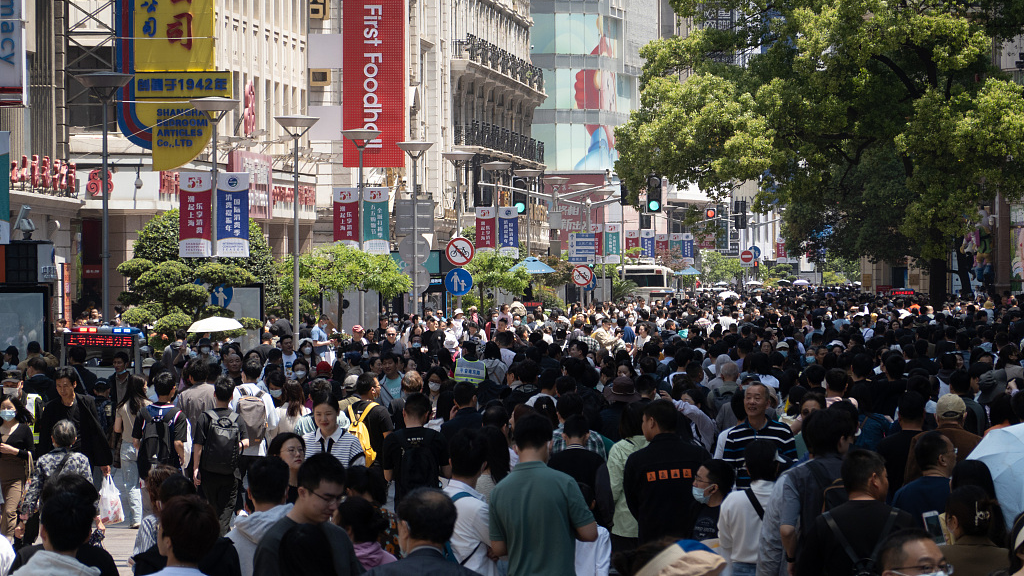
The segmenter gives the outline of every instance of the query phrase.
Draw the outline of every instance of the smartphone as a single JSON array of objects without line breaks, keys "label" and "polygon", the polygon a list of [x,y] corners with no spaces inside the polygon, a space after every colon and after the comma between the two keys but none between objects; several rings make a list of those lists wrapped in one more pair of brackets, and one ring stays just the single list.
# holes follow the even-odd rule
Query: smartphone
[{"label": "smartphone", "polygon": [[943,532],[938,511],[930,511],[923,514],[923,518],[925,529],[932,537],[936,544],[941,545],[947,544]]}]

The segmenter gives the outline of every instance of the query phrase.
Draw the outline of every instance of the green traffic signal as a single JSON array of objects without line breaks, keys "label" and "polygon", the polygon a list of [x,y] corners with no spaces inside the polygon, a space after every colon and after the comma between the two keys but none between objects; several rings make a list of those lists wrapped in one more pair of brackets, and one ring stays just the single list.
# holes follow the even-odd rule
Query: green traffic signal
[{"label": "green traffic signal", "polygon": [[661,203],[657,200],[648,200],[648,211],[653,212],[661,211]]}]

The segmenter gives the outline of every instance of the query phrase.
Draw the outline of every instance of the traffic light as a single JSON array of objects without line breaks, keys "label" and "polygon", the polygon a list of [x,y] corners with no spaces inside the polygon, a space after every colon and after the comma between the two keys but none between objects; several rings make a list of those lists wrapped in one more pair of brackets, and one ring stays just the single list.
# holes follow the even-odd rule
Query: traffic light
[{"label": "traffic light", "polygon": [[714,219],[717,217],[717,212],[716,208],[706,208],[705,218],[709,220]]},{"label": "traffic light", "polygon": [[620,183],[620,203],[623,207],[629,205],[628,195],[628,191],[627,187],[625,183]]},{"label": "traffic light", "polygon": [[651,215],[640,213],[640,229],[651,229]]},{"label": "traffic light", "polygon": [[513,192],[513,206],[515,207],[518,214],[523,214],[526,212],[528,203],[527,195],[519,190],[523,190],[527,189],[527,185],[525,179],[521,178],[514,178],[512,182]]},{"label": "traffic light", "polygon": [[737,230],[742,230],[747,228],[747,220],[746,215],[741,213],[742,214],[734,214],[733,217],[734,228]]},{"label": "traffic light", "polygon": [[653,213],[662,212],[662,181],[661,176],[652,173],[647,180],[647,211]]}]

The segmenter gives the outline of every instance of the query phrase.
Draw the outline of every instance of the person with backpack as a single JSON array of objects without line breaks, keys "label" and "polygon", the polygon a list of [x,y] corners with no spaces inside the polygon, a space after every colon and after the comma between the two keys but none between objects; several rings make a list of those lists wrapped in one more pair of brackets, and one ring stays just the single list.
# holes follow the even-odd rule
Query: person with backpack
[{"label": "person with backpack", "polygon": [[202,495],[218,512],[221,526],[220,535],[224,535],[229,531],[237,497],[240,453],[249,445],[249,432],[243,419],[229,407],[235,383],[227,376],[219,376],[214,385],[215,407],[202,413],[198,419],[193,438],[194,483]]},{"label": "person with backpack", "polygon": [[143,517],[142,497],[139,480],[138,468],[135,463],[138,454],[131,437],[135,421],[150,403],[146,395],[146,382],[141,376],[132,374],[115,410],[113,430],[120,440],[120,474],[115,474],[121,496],[125,519],[133,529],[138,528]]},{"label": "person with backpack", "polygon": [[185,462],[185,444],[189,436],[188,423],[184,414],[173,403],[177,388],[173,375],[169,372],[162,372],[154,377],[153,384],[158,399],[139,412],[132,426],[132,443],[137,453],[136,462],[139,478],[148,478],[149,470],[158,465],[168,465],[178,470],[182,469]]},{"label": "person with backpack", "polygon": [[347,412],[351,423],[350,430],[358,439],[364,452],[367,467],[380,466],[377,460],[383,449],[383,441],[394,429],[393,422],[387,408],[376,400],[381,399],[382,390],[381,385],[376,375],[372,373],[364,373],[357,378],[356,391],[360,399],[348,407]]},{"label": "person with backpack", "polygon": [[249,444],[240,457],[239,466],[241,477],[244,478],[253,460],[266,455],[267,443],[267,431],[279,425],[279,414],[269,393],[256,384],[262,367],[258,361],[251,360],[242,366],[242,383],[235,387],[229,407],[236,412],[246,425]]},{"label": "person with backpack", "polygon": [[879,552],[890,535],[900,530],[917,526],[911,515],[885,504],[888,491],[888,482],[883,459],[875,452],[855,448],[844,457],[841,469],[842,479],[848,495],[848,501],[822,513],[806,531],[796,566],[796,576],[866,576],[879,573]]},{"label": "person with backpack", "polygon": [[431,406],[429,398],[421,393],[414,393],[406,398],[403,416],[406,427],[388,435],[384,440],[380,459],[386,481],[395,481],[395,500],[400,501],[406,494],[419,487],[435,488],[439,486],[439,477],[451,478],[451,469],[448,445],[441,433],[425,427],[431,416]]}]

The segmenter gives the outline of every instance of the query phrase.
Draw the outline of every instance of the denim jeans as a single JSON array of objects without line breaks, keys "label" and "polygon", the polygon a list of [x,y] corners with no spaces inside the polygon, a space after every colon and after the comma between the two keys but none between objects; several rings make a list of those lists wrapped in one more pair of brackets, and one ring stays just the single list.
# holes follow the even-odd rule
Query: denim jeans
[{"label": "denim jeans", "polygon": [[731,565],[733,576],[756,576],[757,564],[753,563],[733,562]]},{"label": "denim jeans", "polygon": [[120,448],[121,468],[115,470],[113,477],[120,493],[125,520],[130,525],[139,524],[143,517],[142,495],[139,482],[139,474],[136,462],[137,453],[131,442],[122,442]]}]

